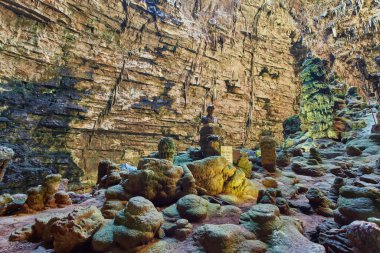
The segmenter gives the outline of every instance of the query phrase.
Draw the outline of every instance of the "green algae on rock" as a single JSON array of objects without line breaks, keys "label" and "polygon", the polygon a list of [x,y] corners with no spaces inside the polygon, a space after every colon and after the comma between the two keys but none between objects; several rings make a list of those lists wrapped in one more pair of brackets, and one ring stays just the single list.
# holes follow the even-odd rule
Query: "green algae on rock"
[{"label": "green algae on rock", "polygon": [[301,123],[301,128],[304,132],[308,132],[312,138],[322,138],[327,137],[332,138],[336,138],[336,134],[332,127],[334,116],[334,98],[327,79],[327,71],[326,62],[318,58],[308,58],[303,62],[301,69],[300,77],[303,83],[301,96],[301,109],[300,113]]}]

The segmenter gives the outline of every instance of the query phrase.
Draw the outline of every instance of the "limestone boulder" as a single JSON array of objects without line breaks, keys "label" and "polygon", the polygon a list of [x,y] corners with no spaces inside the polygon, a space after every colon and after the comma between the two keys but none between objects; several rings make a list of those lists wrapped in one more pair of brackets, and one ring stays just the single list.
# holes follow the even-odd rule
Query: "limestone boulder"
[{"label": "limestone boulder", "polygon": [[267,252],[267,245],[261,241],[257,240],[255,235],[242,227],[234,224],[225,224],[219,225],[207,224],[198,228],[195,232],[193,237],[195,241],[205,252],[214,253],[222,253],[235,252],[239,253],[248,252],[262,253]]},{"label": "limestone boulder", "polygon": [[240,217],[240,224],[248,230],[252,232],[257,235],[260,240],[267,241],[271,236],[273,231],[278,230],[283,226],[283,222],[280,218],[280,212],[279,208],[274,205],[270,204],[258,204],[253,206],[250,210],[244,213]]},{"label": "limestone boulder", "polygon": [[374,223],[363,221],[355,221],[350,224],[342,227],[338,229],[332,229],[320,234],[319,239],[319,243],[323,245],[329,252],[334,253],[349,253],[356,252],[375,253],[379,252],[380,238],[380,227]]},{"label": "limestone boulder", "polygon": [[348,186],[348,185],[340,188],[340,194],[337,203],[337,208],[334,213],[334,217],[335,221],[343,225],[346,225],[356,220],[366,220],[371,217],[380,217],[380,206],[379,202],[380,198],[380,189],[373,187],[362,187]]},{"label": "limestone boulder", "polygon": [[176,144],[174,140],[172,138],[168,137],[165,137],[161,139],[158,145],[158,150],[159,158],[161,159],[165,159],[171,161],[175,160],[174,159],[174,157],[177,151]]},{"label": "limestone boulder", "polygon": [[242,152],[240,157],[237,162],[236,166],[242,170],[244,171],[245,175],[247,178],[251,178],[252,174],[253,165],[251,161],[250,161],[247,153]]},{"label": "limestone boulder", "polygon": [[246,174],[241,170],[228,163],[225,157],[215,156],[213,157],[209,157],[202,160],[196,161],[187,165],[193,176],[198,190],[204,194],[211,195],[226,194],[236,196],[242,198],[253,198],[257,197],[258,191],[251,181],[246,178]]},{"label": "limestone boulder", "polygon": [[129,201],[124,210],[120,211],[116,214],[115,219],[111,221],[94,234],[92,241],[92,246],[95,251],[104,252],[114,251],[133,252],[136,248],[149,242],[162,233],[161,227],[164,221],[163,216],[155,207],[152,202],[142,197],[132,197]]},{"label": "limestone boulder", "polygon": [[12,233],[9,237],[9,241],[24,241],[29,240],[32,238],[33,232],[32,227],[31,225],[27,225],[13,232]]},{"label": "limestone boulder", "polygon": [[309,203],[316,213],[327,217],[332,217],[333,215],[333,209],[335,208],[335,204],[329,199],[317,188],[312,187],[314,188],[310,188],[306,194],[306,197],[309,201]]},{"label": "limestone boulder", "polygon": [[171,204],[181,197],[192,193],[196,193],[194,179],[189,171],[179,166],[174,166],[171,161],[160,159],[149,158],[140,160],[137,170],[129,174],[127,179],[122,184],[124,190],[133,196],[142,196],[150,200],[154,203],[160,205]]},{"label": "limestone boulder", "polygon": [[306,237],[304,235],[302,224],[300,220],[289,217],[282,217],[284,224],[280,230],[273,231],[270,241],[268,243],[270,246],[270,250],[267,252],[274,253],[282,253],[286,252],[299,253],[325,253],[326,251],[322,245],[312,242]]},{"label": "limestone boulder", "polygon": [[224,131],[219,125],[215,124],[207,124],[201,128],[199,133],[200,137],[199,144],[201,148],[201,152],[204,158],[205,157],[216,156],[220,155],[221,149],[221,147],[223,143],[223,139]]},{"label": "limestone boulder", "polygon": [[[130,171],[126,177],[121,183],[108,188],[105,193],[107,201],[102,209],[104,215],[108,218],[112,218],[115,213],[121,210],[120,206],[132,197],[137,196],[141,196],[151,201],[156,205],[162,206],[165,205],[169,205],[175,202],[180,198],[188,194],[196,194],[195,181],[191,173],[186,167],[176,166],[170,161],[165,159],[147,158],[140,160],[137,170]],[[115,201],[119,201],[118,205]]]},{"label": "limestone boulder", "polygon": [[4,194],[0,195],[0,216],[5,215],[11,215],[21,210],[22,210],[24,204],[26,199],[26,195],[24,194],[19,194],[13,195],[7,194]]},{"label": "limestone boulder", "polygon": [[97,185],[101,188],[107,188],[111,186],[119,184],[121,181],[120,170],[119,166],[113,163],[109,160],[103,160],[99,162],[98,168]]},{"label": "limestone boulder", "polygon": [[276,162],[277,158],[276,149],[277,144],[273,137],[269,136],[262,136],[260,142],[261,153],[262,159],[262,164],[263,168],[270,172],[275,172],[276,168]]},{"label": "limestone boulder", "polygon": [[71,205],[72,203],[71,199],[68,193],[59,190],[62,178],[60,174],[52,174],[45,177],[43,184],[36,187],[29,188],[27,192],[27,198],[24,205],[24,212],[35,211],[39,211],[46,208],[65,207],[63,206]]},{"label": "limestone boulder", "polygon": [[163,214],[170,219],[186,219],[192,222],[200,222],[208,217],[219,216],[227,216],[234,213],[241,213],[241,211],[238,207],[232,206],[223,206],[219,204],[211,203],[206,199],[196,195],[188,195],[176,201],[178,202],[163,210]]},{"label": "limestone boulder", "polygon": [[104,219],[100,211],[94,205],[89,207],[81,208],[76,209],[64,218],[60,219],[53,223],[50,229],[51,234],[53,241],[54,251],[58,253],[66,253],[70,252],[75,248],[86,242],[97,230],[103,223]]},{"label": "limestone boulder", "polygon": [[290,213],[290,209],[288,201],[284,198],[283,197],[281,191],[273,188],[270,188],[266,190],[260,190],[259,193],[257,200],[257,203],[264,204],[269,204],[276,205],[279,209],[281,213],[282,214],[289,215]]},{"label": "limestone boulder", "polygon": [[187,219],[179,219],[175,221],[177,222],[165,222],[162,227],[165,233],[165,236],[172,237],[174,236],[176,239],[182,241],[186,239],[189,234],[191,234],[193,226],[192,225]]},{"label": "limestone boulder", "polygon": [[360,148],[353,146],[347,146],[346,151],[347,155],[352,156],[360,156],[362,154],[362,150]]},{"label": "limestone boulder", "polygon": [[300,161],[298,162],[293,162],[292,167],[291,167],[294,172],[300,175],[302,175],[314,177],[320,177],[324,175],[326,171],[325,167],[324,166],[319,164],[315,165],[311,165]]},{"label": "limestone boulder", "polygon": [[257,204],[248,211],[244,213],[240,217],[240,224],[249,231],[256,235],[256,237],[264,242],[268,244],[268,252],[273,252],[277,253],[288,252],[302,253],[306,252],[315,253],[324,253],[325,249],[320,245],[309,241],[303,234],[303,229],[300,221],[291,217],[285,217],[287,216],[280,217],[280,209],[274,205],[268,204]]}]

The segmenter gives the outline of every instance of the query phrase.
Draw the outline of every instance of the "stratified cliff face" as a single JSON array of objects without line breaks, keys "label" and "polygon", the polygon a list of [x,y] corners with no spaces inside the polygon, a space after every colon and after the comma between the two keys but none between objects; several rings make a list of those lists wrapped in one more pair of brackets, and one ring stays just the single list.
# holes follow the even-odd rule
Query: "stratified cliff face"
[{"label": "stratified cliff face", "polygon": [[303,45],[311,50],[313,54],[330,61],[330,65],[340,78],[351,85],[355,85],[361,88],[360,92],[364,95],[370,96],[377,92],[378,99],[380,94],[380,48],[379,44],[380,38],[380,2],[377,0],[328,0],[324,1],[304,0],[290,0],[288,5],[291,14],[297,22],[300,31],[303,37],[302,40]]},{"label": "stratified cliff face", "polygon": [[[86,1],[64,0],[2,0],[0,4],[0,106],[1,143],[14,148],[16,155],[5,181],[8,185],[35,183],[35,179],[54,170],[73,180],[84,179],[94,180],[99,159],[109,158],[116,162],[130,162],[136,157],[156,149],[158,141],[162,136],[173,136],[178,142],[180,149],[197,144],[199,120],[207,104],[213,102],[217,108],[215,112],[228,135],[225,142],[235,146],[254,146],[262,130],[273,130],[280,138],[282,130],[282,120],[298,112],[299,82],[294,69],[295,61],[290,52],[295,25],[287,9],[276,1],[248,0],[191,0],[160,0],[90,0]],[[26,183],[19,178],[29,178],[30,182]]]}]

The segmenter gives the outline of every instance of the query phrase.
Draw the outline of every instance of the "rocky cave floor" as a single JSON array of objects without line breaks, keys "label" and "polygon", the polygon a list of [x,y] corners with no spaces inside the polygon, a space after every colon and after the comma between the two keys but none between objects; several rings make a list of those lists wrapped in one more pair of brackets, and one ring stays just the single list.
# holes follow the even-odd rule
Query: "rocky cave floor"
[{"label": "rocky cave floor", "polygon": [[[177,205],[180,216],[171,214],[170,203],[163,207],[156,207],[159,212],[147,215],[150,203],[147,199],[133,200],[142,207],[145,219],[152,220],[150,226],[154,227],[156,217],[163,212],[164,222],[157,221],[164,228],[165,234],[153,228],[142,230],[146,237],[132,236],[126,232],[129,238],[141,242],[128,249],[121,241],[117,242],[116,230],[102,231],[104,227],[111,226],[113,219],[90,218],[105,225],[99,230],[99,224],[90,231],[86,215],[76,221],[76,215],[71,219],[75,224],[67,227],[61,240],[69,240],[83,236],[81,248],[73,249],[79,252],[91,252],[91,242],[104,252],[333,252],[380,252],[380,203],[380,134],[371,132],[374,123],[373,116],[377,109],[373,107],[360,108],[353,105],[350,109],[350,115],[354,122],[364,122],[361,127],[353,128],[347,131],[342,141],[327,139],[313,140],[298,132],[287,139],[283,145],[287,146],[285,154],[282,149],[277,149],[277,172],[270,173],[261,167],[260,159],[253,150],[243,150],[253,168],[249,180],[259,192],[259,199],[247,199],[243,201],[235,201],[226,194],[210,194],[215,198],[204,198],[220,204],[214,204],[219,211],[212,211],[207,205],[204,214],[198,210],[189,216],[183,215]],[[92,194],[71,193],[72,204],[54,208],[43,208],[44,210],[21,213],[0,217],[0,252],[53,252],[52,246],[59,252],[66,252],[55,244],[59,235],[53,243],[23,241],[30,238],[31,233],[30,226],[39,218],[58,216],[63,217],[80,208],[94,206],[101,210],[106,218],[114,218],[116,212],[123,209],[127,200],[120,196],[120,184],[110,184],[103,187],[109,189],[94,189]],[[287,224],[287,217],[300,219],[302,226],[296,225],[301,233],[283,229],[285,225],[277,226],[277,220]],[[213,228],[205,229],[203,235],[198,229],[206,224],[234,224],[240,227],[227,228],[221,232],[211,232]],[[191,226],[185,220],[182,231],[169,236],[170,224],[184,217],[189,219]],[[106,245],[102,239],[108,232],[116,236]],[[182,152],[175,159],[189,159],[189,152]],[[119,202],[109,202],[112,207],[107,211],[103,203],[117,198]],[[118,172],[106,175],[105,180],[119,177]],[[67,237],[67,231],[72,231],[72,226],[81,228],[73,234]],[[9,237],[17,231],[16,241],[9,241]],[[131,213],[135,215],[132,202],[129,208]],[[122,194],[137,195],[130,190]],[[235,185],[230,193],[237,195]],[[195,206],[200,205],[200,200],[195,199]],[[234,208],[225,204],[235,202]],[[95,231],[106,234],[96,236]],[[251,209],[263,204],[263,208]],[[355,219],[363,223],[355,225]],[[197,207],[186,204],[189,209]],[[250,245],[245,245],[246,241],[252,241]],[[23,233],[20,229],[27,226]],[[299,239],[303,235],[308,239]],[[116,208],[120,203],[123,208]],[[190,170],[196,175],[189,165]]]}]

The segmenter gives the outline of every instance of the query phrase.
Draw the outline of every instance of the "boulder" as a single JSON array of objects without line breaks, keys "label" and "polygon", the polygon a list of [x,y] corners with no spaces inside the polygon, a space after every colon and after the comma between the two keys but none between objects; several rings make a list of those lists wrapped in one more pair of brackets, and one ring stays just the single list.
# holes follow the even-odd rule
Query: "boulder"
[{"label": "boulder", "polygon": [[208,213],[208,209],[210,204],[207,200],[200,197],[196,195],[188,195],[178,200],[177,205],[177,209],[181,217],[182,217],[189,220],[189,221],[194,222],[200,221],[206,218]]},{"label": "boulder", "polygon": [[312,159],[317,161],[318,163],[316,164],[322,163],[322,159],[320,154],[318,150],[315,148],[310,148],[310,154],[309,159]]},{"label": "boulder", "polygon": [[257,235],[260,240],[267,241],[271,236],[273,231],[280,229],[283,224],[280,218],[280,211],[278,207],[274,205],[270,204],[257,204],[251,208],[248,212],[243,213],[240,217],[240,224],[248,230],[252,232]]},{"label": "boulder", "polygon": [[9,241],[24,241],[29,240],[32,238],[33,234],[32,226],[30,225],[28,225],[21,228],[16,230],[17,231],[12,232],[9,238]]},{"label": "boulder", "polygon": [[286,216],[280,217],[280,211],[276,206],[269,204],[257,204],[251,208],[248,212],[244,213],[240,216],[240,224],[249,231],[255,234],[257,238],[268,244],[268,252],[273,252],[278,253],[287,252],[302,253],[306,252],[311,253],[325,253],[324,247],[310,241],[305,237],[303,235],[303,231],[301,223],[299,220]]},{"label": "boulder", "polygon": [[298,253],[326,253],[325,249],[322,245],[312,242],[307,238],[303,235],[304,233],[301,221],[290,217],[282,217],[284,225],[280,229],[273,232],[270,240],[268,243],[270,246],[270,250],[267,252],[274,253],[283,253],[287,252]]},{"label": "boulder", "polygon": [[217,216],[227,215],[233,213],[239,213],[241,212],[239,208],[234,206],[222,206],[219,204],[210,203],[209,201],[199,196],[195,195],[188,195],[176,201],[177,203],[163,210],[163,214],[167,217],[171,219],[186,219],[192,222],[200,222],[208,217]]},{"label": "boulder", "polygon": [[334,213],[334,217],[335,221],[343,225],[346,225],[356,220],[366,220],[371,217],[380,217],[380,207],[379,203],[380,195],[380,189],[373,187],[362,187],[348,186],[344,186],[340,188],[340,193],[337,204],[337,208]]},{"label": "boulder", "polygon": [[7,194],[2,194],[4,195],[0,195],[0,216],[5,215],[11,215],[21,210],[22,209],[26,199],[26,195],[24,194],[18,194],[11,196],[13,195]]},{"label": "boulder", "polygon": [[241,155],[237,162],[236,166],[239,168],[243,171],[244,171],[245,175],[247,178],[251,178],[252,174],[252,170],[253,166],[252,162],[250,161],[247,153],[243,152],[241,152]]},{"label": "boulder", "polygon": [[256,239],[255,235],[242,227],[234,224],[225,224],[219,225],[207,224],[198,228],[195,232],[193,237],[195,241],[205,252],[214,253],[219,253],[238,252],[236,253],[251,252],[262,253],[267,252],[267,245],[264,243]]},{"label": "boulder", "polygon": [[89,206],[91,207],[78,208],[65,217],[58,220],[51,224],[50,230],[51,236],[53,241],[54,251],[58,253],[68,253],[88,241],[90,238],[104,222],[104,219],[100,211],[94,206]]},{"label": "boulder", "polygon": [[203,126],[200,130],[200,139],[199,143],[203,157],[218,156],[220,155],[221,150],[220,150],[223,143],[223,129],[216,124],[208,124]]},{"label": "boulder", "polygon": [[[137,170],[131,171],[121,183],[111,187],[106,190],[106,197],[107,201],[125,201],[134,196],[141,196],[151,201],[155,204],[160,206],[164,205],[168,205],[173,203],[183,196],[190,194],[197,193],[195,186],[195,181],[191,173],[186,167],[174,166],[171,161],[163,159],[147,158],[140,160]],[[103,210],[109,210],[107,216],[120,210],[112,210],[108,208],[103,208]]]},{"label": "boulder", "polygon": [[189,234],[191,234],[192,230],[192,226],[190,222],[189,224],[189,221],[185,219],[178,219],[176,222],[172,223],[167,222],[163,224],[162,229],[164,230],[165,234],[165,236],[169,236],[170,237],[174,236],[177,240],[182,241],[186,239]]},{"label": "boulder", "polygon": [[174,140],[172,138],[168,137],[165,137],[161,139],[158,145],[158,150],[159,158],[161,159],[165,159],[171,161],[175,160],[174,159],[174,157],[177,151],[176,144]]},{"label": "boulder", "polygon": [[260,142],[261,154],[262,160],[262,164],[263,168],[272,173],[275,172],[276,168],[276,159],[277,161],[276,148],[277,144],[273,137],[269,136],[262,136]]},{"label": "boulder", "polygon": [[161,226],[164,221],[162,214],[158,212],[152,202],[142,197],[132,197],[129,201],[124,210],[120,211],[116,214],[115,219],[98,230],[93,237],[92,242],[92,246],[95,251],[104,252],[114,251],[133,252],[138,247],[151,241],[161,233],[162,233]]},{"label": "boulder", "polygon": [[364,175],[368,174],[372,174],[374,172],[374,168],[370,166],[366,165],[363,165],[359,167],[359,171]]},{"label": "boulder", "polygon": [[100,188],[107,188],[109,187],[120,183],[121,179],[119,166],[113,163],[109,160],[101,160],[98,166],[97,186],[98,184]]},{"label": "boulder", "polygon": [[196,193],[194,178],[190,172],[182,167],[174,166],[173,163],[167,160],[148,158],[140,160],[138,170],[134,171],[128,175],[128,179],[122,183],[123,188],[130,194],[133,196],[142,196],[148,199],[158,205],[170,204],[178,200],[179,198],[188,194]]},{"label": "boulder", "polygon": [[374,223],[363,221],[355,221],[350,224],[337,229],[332,229],[320,234],[319,239],[319,243],[323,245],[327,249],[329,253],[352,253],[356,252],[369,253],[379,253],[380,237],[380,230],[379,226]]},{"label": "boulder", "polygon": [[72,203],[72,201],[69,194],[66,192],[62,191],[58,191],[58,192],[54,194],[54,200],[57,207],[62,208],[68,205],[71,205]]},{"label": "boulder", "polygon": [[291,148],[290,150],[289,148],[289,153],[294,157],[303,157],[303,152],[301,148]]},{"label": "boulder", "polygon": [[294,162],[292,165],[292,170],[296,173],[300,175],[302,175],[314,177],[320,177],[324,175],[326,170],[322,165],[309,165],[302,162]]},{"label": "boulder", "polygon": [[257,200],[257,203],[265,204],[269,204],[276,205],[279,209],[281,213],[282,214],[289,215],[290,213],[290,208],[288,202],[285,198],[283,198],[281,191],[276,189],[270,188],[267,190],[260,190],[259,193]]},{"label": "boulder", "polygon": [[270,188],[276,188],[278,187],[278,183],[274,178],[270,177],[266,177],[262,179],[261,182],[265,187]]},{"label": "boulder", "polygon": [[357,147],[353,146],[347,146],[346,151],[347,155],[352,156],[360,156],[362,154],[362,150]]},{"label": "boulder", "polygon": [[216,156],[212,157],[209,157],[202,160],[196,161],[187,165],[193,176],[198,190],[204,194],[211,195],[226,194],[236,196],[240,198],[255,198],[258,193],[251,181],[246,178],[245,173],[241,170],[228,163],[224,157]]},{"label": "boulder", "polygon": [[107,200],[103,205],[103,206],[101,209],[102,215],[107,219],[111,219],[115,217],[116,213],[124,209],[126,204],[127,204],[127,201],[119,200]]},{"label": "boulder", "polygon": [[6,169],[9,163],[13,157],[14,156],[14,152],[12,149],[2,146],[0,146],[0,183],[3,179],[6,171]]},{"label": "boulder", "polygon": [[344,179],[340,177],[336,177],[333,183],[333,184],[330,189],[328,194],[328,198],[336,204],[339,196],[339,191],[341,187],[345,185],[345,183]]},{"label": "boulder", "polygon": [[277,166],[281,167],[279,168],[284,168],[290,165],[291,163],[290,157],[287,151],[283,151],[278,153],[276,162]]},{"label": "boulder", "polygon": [[63,207],[72,203],[70,196],[66,193],[62,191],[58,191],[61,183],[61,175],[57,174],[53,174],[46,176],[44,180],[42,185],[28,189],[27,194],[27,198],[25,202],[24,209],[25,212],[31,211],[39,211],[45,208]]},{"label": "boulder", "polygon": [[328,217],[332,217],[333,215],[333,209],[335,208],[335,204],[324,195],[319,189],[315,188],[310,188],[306,194],[306,197],[309,201],[309,203],[316,213],[320,215]]}]

